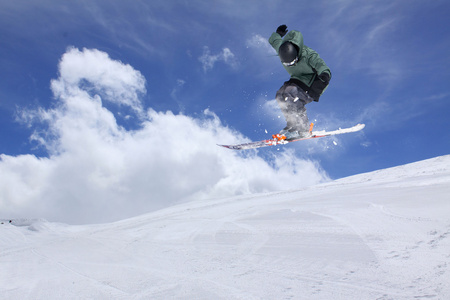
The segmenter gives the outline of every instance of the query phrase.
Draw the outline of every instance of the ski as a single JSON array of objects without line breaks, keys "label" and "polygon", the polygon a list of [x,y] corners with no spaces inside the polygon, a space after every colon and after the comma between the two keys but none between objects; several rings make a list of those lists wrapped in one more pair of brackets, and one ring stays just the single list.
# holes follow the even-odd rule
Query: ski
[{"label": "ski", "polygon": [[[358,124],[352,127],[340,129],[332,131],[311,131],[311,135],[308,137],[301,138],[287,139],[283,136],[278,134],[271,136],[274,138],[264,140],[246,143],[241,144],[229,145],[217,145],[219,146],[235,150],[243,150],[259,148],[263,147],[279,145],[283,145],[289,143],[298,141],[312,139],[329,136],[337,135],[347,133],[356,132],[362,130],[365,126],[365,124]],[[310,127],[312,128],[313,123]]]}]

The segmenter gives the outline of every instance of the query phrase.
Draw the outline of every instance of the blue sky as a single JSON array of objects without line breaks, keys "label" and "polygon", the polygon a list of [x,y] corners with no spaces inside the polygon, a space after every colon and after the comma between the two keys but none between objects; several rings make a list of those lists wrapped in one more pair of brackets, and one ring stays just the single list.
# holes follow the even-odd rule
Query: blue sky
[{"label": "blue sky", "polygon": [[[450,150],[449,88],[450,44],[450,4],[446,1],[229,1],[19,1],[0,1],[0,155],[0,168],[10,182],[0,194],[2,207],[13,206],[10,215],[32,214],[18,207],[29,207],[45,198],[54,199],[45,206],[55,205],[63,197],[67,203],[83,203],[84,199],[100,199],[111,184],[124,188],[114,196],[145,199],[147,181],[130,176],[112,180],[116,171],[131,174],[152,174],[151,181],[165,168],[172,168],[177,176],[169,172],[163,178],[167,188],[184,185],[199,188],[180,189],[172,195],[171,200],[194,195],[217,196],[298,187],[308,183],[308,170],[317,181],[347,176],[448,154]],[[215,144],[263,139],[284,127],[284,120],[274,102],[274,94],[288,76],[266,39],[281,23],[302,32],[306,45],[316,50],[331,68],[333,76],[330,86],[319,102],[307,105],[309,119],[316,122],[316,129],[335,129],[361,123],[367,124],[363,132],[331,138],[295,143],[279,148],[273,147],[247,153],[232,153],[227,149],[216,149]],[[19,205],[12,187],[26,191],[30,198],[28,204]],[[116,217],[132,216],[137,210],[156,209],[164,204],[149,207],[136,205],[137,209]],[[191,174],[194,168],[197,175],[183,183],[180,174]],[[38,182],[33,179],[40,171],[52,174]],[[70,184],[62,179],[79,178],[70,173],[69,164],[80,179]],[[221,173],[211,173],[206,183],[204,175],[220,165]],[[84,192],[75,197],[71,191],[84,184]],[[97,147],[99,141],[115,141],[107,147]],[[58,213],[46,213],[43,209],[42,216],[57,219]],[[88,173],[80,169],[84,162],[93,168]],[[124,190],[139,190],[140,195],[126,194]],[[86,155],[75,149],[84,143]],[[95,156],[89,149],[104,149]],[[166,141],[168,135],[181,142]],[[81,98],[76,107],[70,100]],[[266,169],[267,181],[260,178]],[[98,181],[86,181],[93,176]],[[145,170],[136,170],[140,164]]]}]

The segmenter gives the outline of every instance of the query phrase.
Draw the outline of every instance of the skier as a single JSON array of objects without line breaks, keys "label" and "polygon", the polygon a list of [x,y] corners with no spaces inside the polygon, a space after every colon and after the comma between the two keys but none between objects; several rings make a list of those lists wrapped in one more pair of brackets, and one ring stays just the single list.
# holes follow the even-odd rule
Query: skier
[{"label": "skier", "polygon": [[305,105],[313,101],[319,101],[319,98],[328,85],[331,78],[331,71],[325,63],[315,51],[303,44],[303,35],[298,31],[294,30],[288,31],[286,25],[280,25],[274,33],[273,32],[268,41],[277,52],[284,67],[291,76],[276,93],[276,100],[286,120],[287,124],[285,128],[279,132],[288,139],[307,137],[310,135],[309,130],[309,123],[306,111]]}]

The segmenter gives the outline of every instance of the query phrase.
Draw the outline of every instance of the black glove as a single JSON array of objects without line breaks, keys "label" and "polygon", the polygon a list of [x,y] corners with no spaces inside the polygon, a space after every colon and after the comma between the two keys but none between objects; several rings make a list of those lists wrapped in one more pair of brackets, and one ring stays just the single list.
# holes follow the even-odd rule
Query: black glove
[{"label": "black glove", "polygon": [[282,37],[288,32],[287,27],[286,25],[281,25],[277,28],[276,33],[277,33]]},{"label": "black glove", "polygon": [[329,74],[324,72],[316,77],[313,83],[309,89],[309,94],[315,101],[319,101],[319,99],[324,90],[327,86],[329,84],[330,80],[331,79]]},{"label": "black glove", "polygon": [[321,81],[327,85],[328,85],[329,81],[330,81],[330,77],[329,74],[324,72],[325,73],[323,73],[318,76]]}]

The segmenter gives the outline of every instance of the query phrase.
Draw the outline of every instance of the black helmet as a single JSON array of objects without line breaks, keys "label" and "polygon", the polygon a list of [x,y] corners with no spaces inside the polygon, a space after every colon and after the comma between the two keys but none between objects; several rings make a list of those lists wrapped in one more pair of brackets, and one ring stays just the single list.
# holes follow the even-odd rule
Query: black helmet
[{"label": "black helmet", "polygon": [[296,64],[298,60],[298,47],[297,47],[292,43],[288,41],[285,41],[279,48],[279,56],[282,63],[286,66],[292,66]]}]

